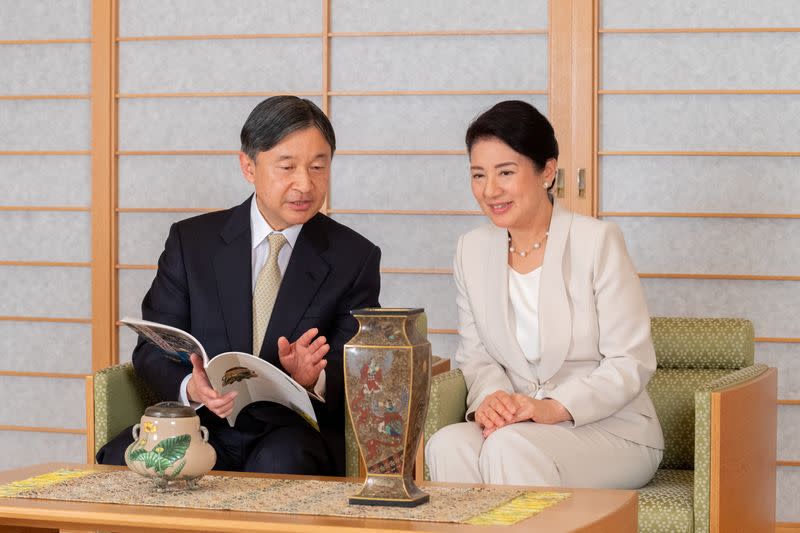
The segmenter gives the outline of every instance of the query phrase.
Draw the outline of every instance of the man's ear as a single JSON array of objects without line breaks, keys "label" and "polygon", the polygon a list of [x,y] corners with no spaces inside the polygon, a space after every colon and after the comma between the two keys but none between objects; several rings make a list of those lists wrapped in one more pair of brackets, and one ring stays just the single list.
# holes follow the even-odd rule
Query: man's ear
[{"label": "man's ear", "polygon": [[239,152],[239,157],[240,167],[243,175],[245,179],[249,182],[254,184],[255,180],[255,163],[248,155],[243,152]]}]

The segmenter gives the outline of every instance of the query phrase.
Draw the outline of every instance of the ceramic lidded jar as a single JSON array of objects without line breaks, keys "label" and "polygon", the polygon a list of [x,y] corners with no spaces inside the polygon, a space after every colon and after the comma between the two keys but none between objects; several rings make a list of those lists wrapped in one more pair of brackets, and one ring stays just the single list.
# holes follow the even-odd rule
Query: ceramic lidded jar
[{"label": "ceramic lidded jar", "polygon": [[430,496],[417,487],[412,478],[414,463],[427,411],[431,376],[431,346],[427,339],[427,320],[423,309],[368,308],[350,311],[359,323],[359,332],[344,346],[345,388],[348,411],[360,450],[366,466],[366,480],[360,492],[348,499],[351,504],[413,507],[428,501]]},{"label": "ceramic lidded jar", "polygon": [[131,470],[146,477],[152,478],[159,489],[165,489],[170,481],[185,480],[189,488],[195,488],[197,481],[212,468],[216,461],[216,452],[208,442],[208,430],[200,424],[199,418],[192,408],[176,402],[162,402],[146,409],[140,423],[135,425],[132,430],[134,441],[127,449],[125,455],[125,462]]}]

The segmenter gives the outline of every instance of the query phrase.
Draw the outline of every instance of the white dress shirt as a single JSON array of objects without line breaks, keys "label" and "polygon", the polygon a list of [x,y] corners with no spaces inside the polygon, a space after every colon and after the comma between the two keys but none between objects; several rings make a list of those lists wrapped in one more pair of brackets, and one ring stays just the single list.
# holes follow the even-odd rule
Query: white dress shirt
[{"label": "white dress shirt", "polygon": [[[259,273],[269,257],[270,251],[268,236],[273,233],[282,233],[288,242],[281,249],[278,256],[278,265],[281,275],[285,274],[292,252],[303,226],[302,224],[295,225],[278,232],[273,229],[259,211],[254,194],[251,201],[250,217],[251,231],[251,264],[252,282],[251,289],[254,291],[257,278]],[[325,370],[323,368],[311,394],[320,401],[324,401],[326,386]],[[189,401],[186,390],[191,373],[182,380],[179,396],[180,401],[186,405],[190,405],[197,409],[202,405]]]}]

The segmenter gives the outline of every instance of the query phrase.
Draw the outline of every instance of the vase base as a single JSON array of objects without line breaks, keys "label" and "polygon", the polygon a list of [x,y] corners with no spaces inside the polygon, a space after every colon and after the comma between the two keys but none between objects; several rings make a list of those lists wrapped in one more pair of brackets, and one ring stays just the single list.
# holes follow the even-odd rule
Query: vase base
[{"label": "vase base", "polygon": [[424,493],[414,498],[405,498],[401,499],[387,498],[365,497],[353,496],[349,497],[348,502],[351,505],[389,506],[398,507],[415,507],[429,502],[429,495]]}]

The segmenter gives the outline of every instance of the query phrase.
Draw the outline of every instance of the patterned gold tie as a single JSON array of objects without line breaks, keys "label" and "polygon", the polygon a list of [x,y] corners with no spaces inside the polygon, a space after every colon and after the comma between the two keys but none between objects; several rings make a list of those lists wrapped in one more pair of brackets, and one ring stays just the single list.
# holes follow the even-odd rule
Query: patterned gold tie
[{"label": "patterned gold tie", "polygon": [[281,275],[278,263],[278,254],[287,241],[282,233],[272,233],[267,237],[269,244],[269,255],[264,265],[258,275],[253,294],[253,354],[258,356],[263,342],[281,282]]}]

